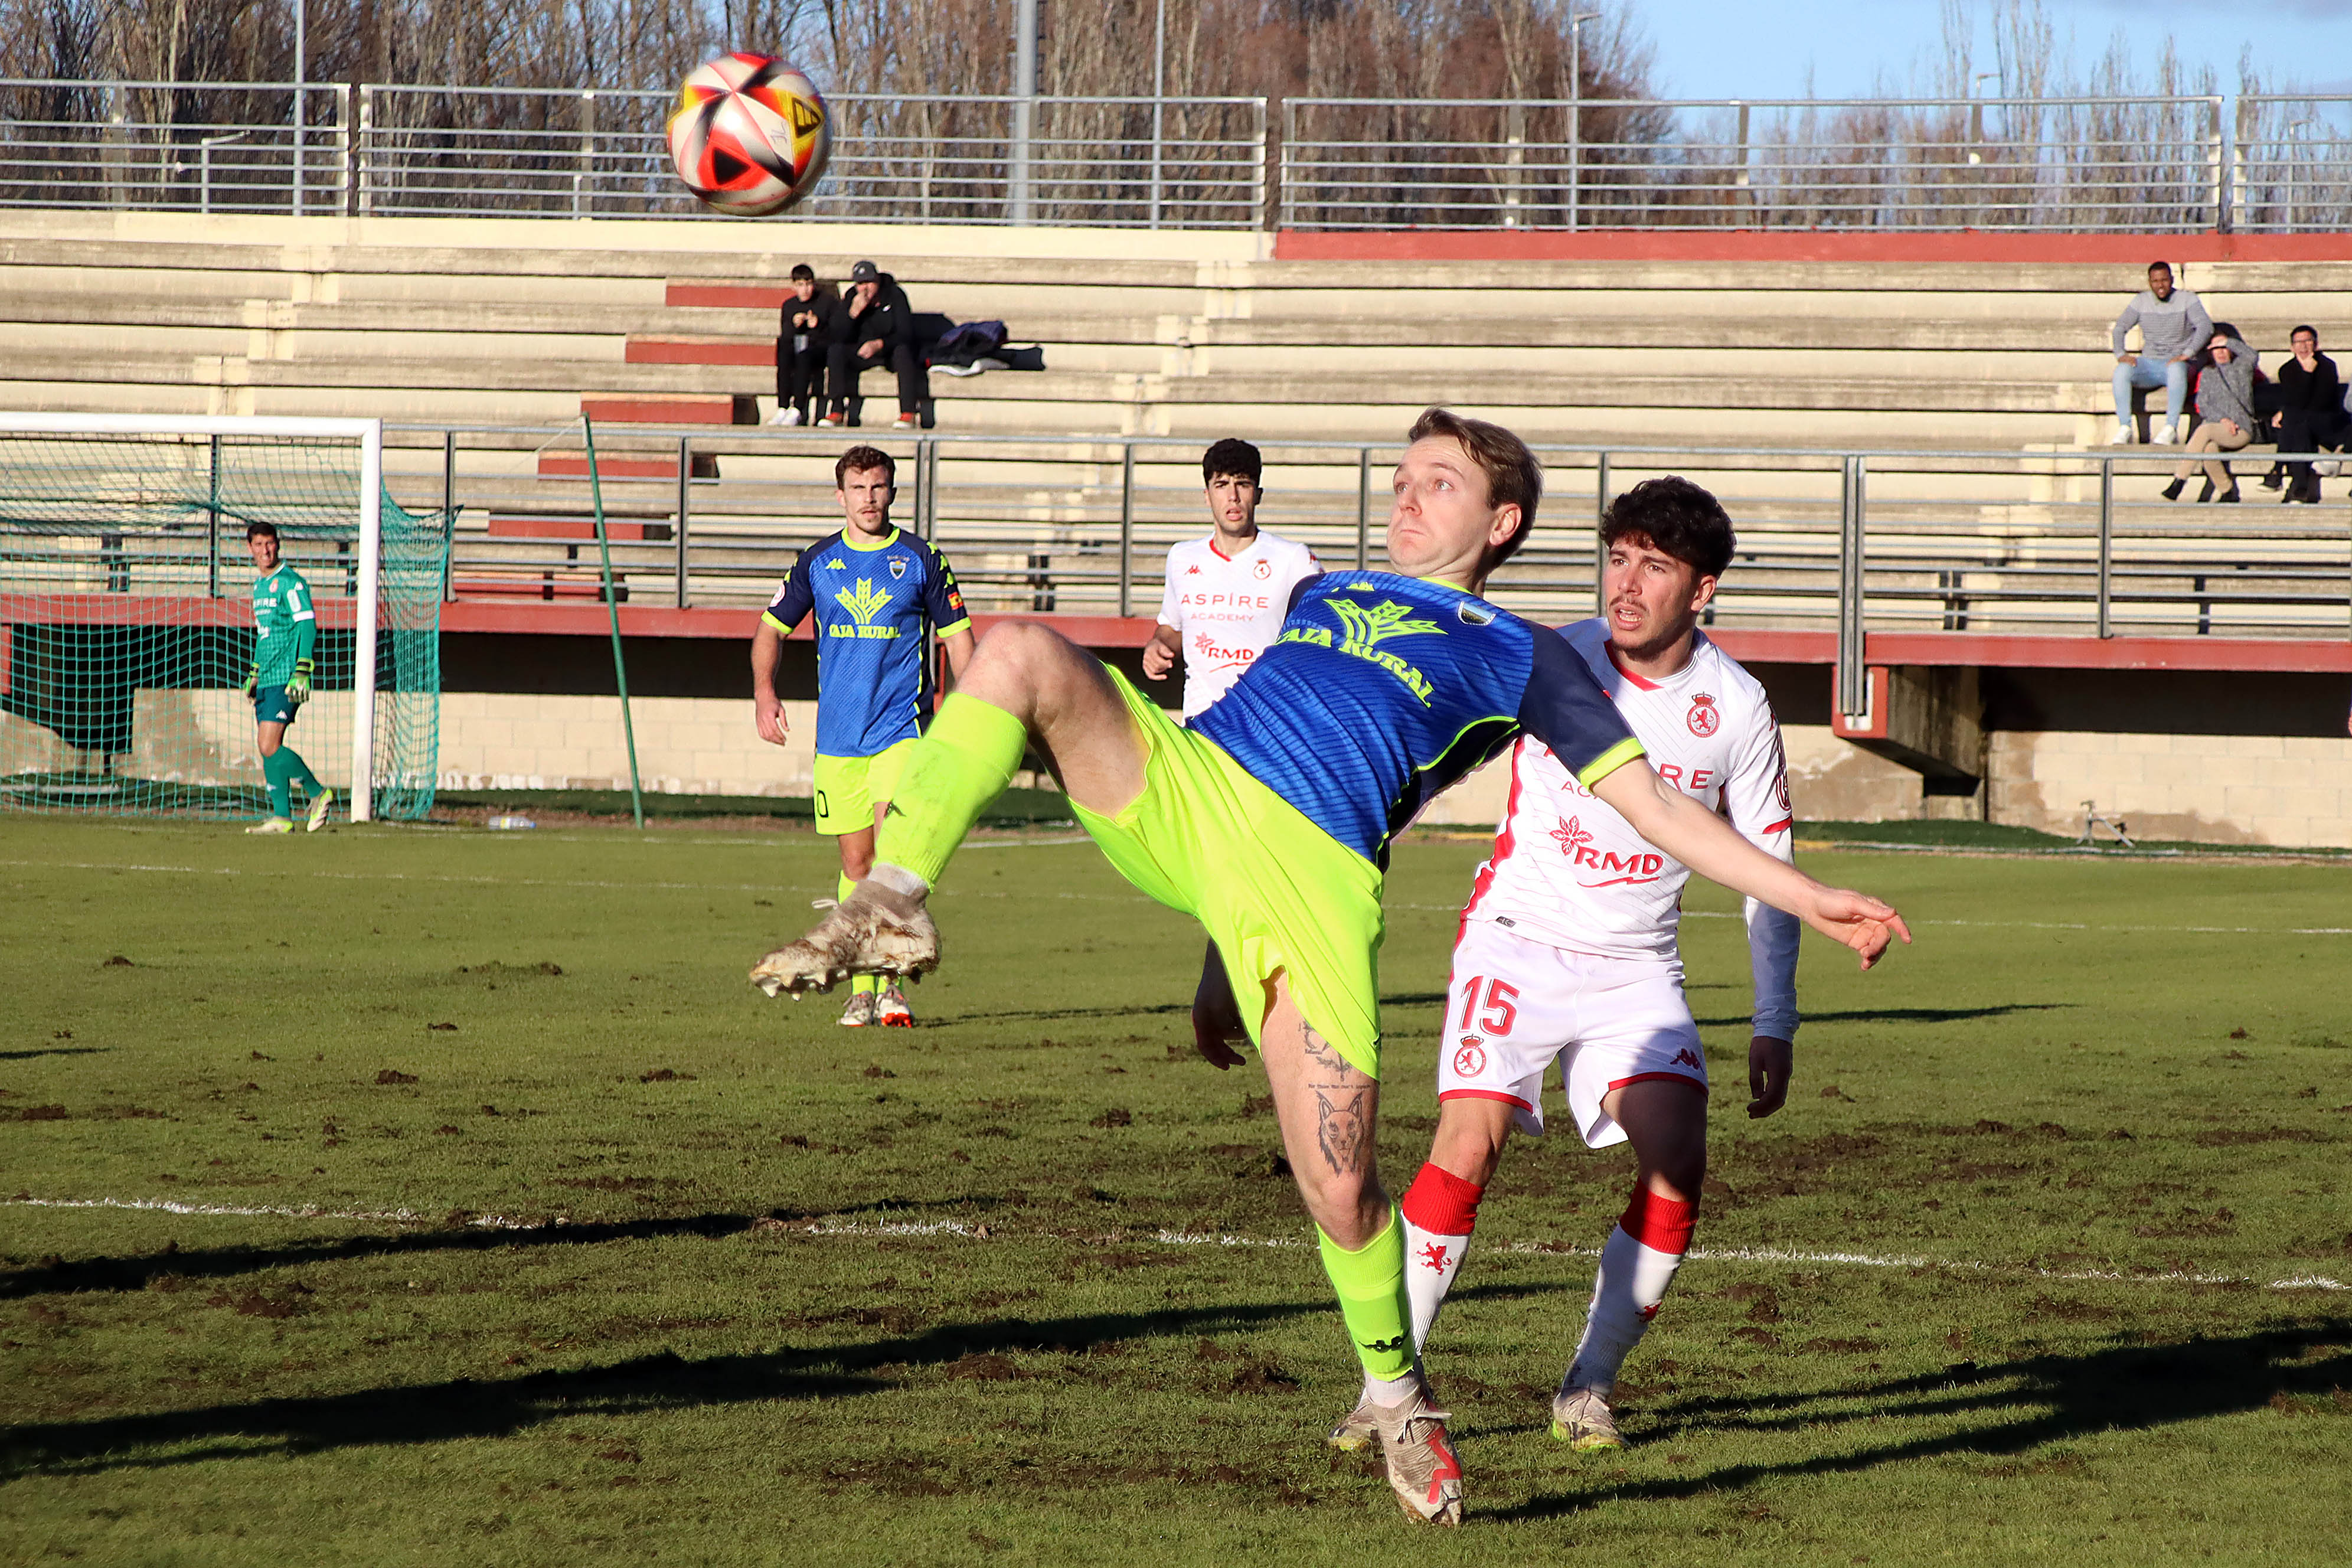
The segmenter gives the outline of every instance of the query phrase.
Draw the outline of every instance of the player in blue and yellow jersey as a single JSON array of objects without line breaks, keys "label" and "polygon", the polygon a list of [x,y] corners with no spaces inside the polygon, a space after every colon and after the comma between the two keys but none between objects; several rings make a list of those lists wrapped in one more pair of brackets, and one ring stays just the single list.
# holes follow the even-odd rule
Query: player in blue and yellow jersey
[{"label": "player in blue and yellow jersey", "polygon": [[310,695],[315,670],[316,616],[309,584],[291,567],[279,561],[280,541],[275,525],[259,520],[247,524],[247,543],[258,575],[252,592],[256,650],[243,690],[255,703],[257,745],[271,801],[271,816],[248,834],[291,833],[290,785],[299,780],[304,786],[308,802],[306,829],[316,833],[325,823],[335,795],[316,777],[307,762],[283,742],[286,731]]},{"label": "player in blue and yellow jersey", "polygon": [[[787,744],[787,725],[774,681],[782,639],[813,613],[818,645],[818,702],[814,791],[815,827],[839,841],[842,899],[871,868],[880,809],[889,799],[906,758],[930,717],[933,697],[924,632],[927,623],[945,646],[951,668],[960,678],[975,643],[951,570],[938,549],[895,528],[889,521],[896,467],[889,455],[868,445],[845,451],[836,463],[836,498],[843,509],[845,527],[803,552],[761,620],[751,647],[756,726],[762,740]],[[855,976],[843,1026],[912,1026],[911,1011],[898,986],[869,973]]]},{"label": "player in blue and yellow jersey", "polygon": [[1055,764],[1078,820],[1136,887],[1201,921],[1221,952],[1266,1069],[1286,1149],[1365,1376],[1360,1416],[1380,1435],[1391,1484],[1410,1519],[1460,1522],[1463,1476],[1411,1345],[1402,1226],[1374,1169],[1380,1047],[1375,964],[1387,845],[1425,800],[1524,733],[1536,737],[1650,842],[1715,880],[1789,910],[1874,962],[1904,927],[1893,908],[1862,895],[1828,889],[1750,845],[1694,798],[1659,781],[1601,684],[1566,642],[1479,597],[1487,575],[1528,537],[1540,494],[1541,470],[1524,443],[1502,428],[1433,408],[1417,422],[1395,476],[1386,572],[1331,572],[1299,585],[1280,636],[1217,705],[1184,729],[1084,650],[1034,623],[996,627],[907,764],[880,835],[873,874],[810,933],[761,959],[751,977],[765,990],[799,992],[856,971],[921,972],[938,963],[938,934],[923,904],[961,838],[1034,743]]}]

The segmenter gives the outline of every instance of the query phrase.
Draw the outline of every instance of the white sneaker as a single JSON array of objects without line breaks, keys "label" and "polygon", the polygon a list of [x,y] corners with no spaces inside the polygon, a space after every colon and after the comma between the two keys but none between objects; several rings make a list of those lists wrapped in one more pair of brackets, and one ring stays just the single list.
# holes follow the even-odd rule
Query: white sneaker
[{"label": "white sneaker", "polygon": [[2320,476],[2329,478],[2338,477],[2344,464],[2339,459],[2319,459],[2313,464],[2314,470]]},{"label": "white sneaker", "polygon": [[331,788],[322,788],[320,794],[310,801],[306,820],[306,832],[316,833],[327,824],[330,810],[336,797]]},{"label": "white sneaker", "polygon": [[798,426],[803,423],[801,411],[796,407],[781,408],[769,419],[768,424],[773,426]]},{"label": "white sneaker", "polygon": [[2135,444],[2135,433],[2132,426],[2128,423],[2119,423],[2106,443],[2111,446],[2122,446]]},{"label": "white sneaker", "polygon": [[244,830],[247,835],[272,835],[289,834],[294,830],[290,818],[272,816],[257,826],[250,826]]},{"label": "white sneaker", "polygon": [[2153,437],[2153,444],[2163,446],[2178,445],[2181,438],[2176,426],[2167,424],[2159,428]]},{"label": "white sneaker", "polygon": [[880,990],[875,999],[874,1022],[881,1026],[911,1028],[915,1025],[910,1006],[899,987],[894,982]]},{"label": "white sneaker", "polygon": [[853,973],[873,973],[894,976],[920,974],[939,967],[940,936],[921,900],[907,897],[868,877],[804,936],[766,955],[751,970],[751,980],[771,997],[785,992],[797,1001],[807,989],[825,991]]},{"label": "white sneaker", "polygon": [[1594,1388],[1562,1386],[1553,1401],[1550,1436],[1581,1453],[1622,1450],[1624,1444],[1605,1395]]},{"label": "white sneaker", "polygon": [[853,992],[838,1021],[842,1026],[869,1026],[876,1023],[877,1016],[877,998],[873,992]]},{"label": "white sneaker", "polygon": [[1375,1405],[1370,1412],[1381,1444],[1389,1482],[1409,1521],[1456,1527],[1463,1521],[1464,1487],[1462,1468],[1452,1450],[1445,1425],[1450,1414],[1436,1406],[1424,1384],[1397,1405]]}]

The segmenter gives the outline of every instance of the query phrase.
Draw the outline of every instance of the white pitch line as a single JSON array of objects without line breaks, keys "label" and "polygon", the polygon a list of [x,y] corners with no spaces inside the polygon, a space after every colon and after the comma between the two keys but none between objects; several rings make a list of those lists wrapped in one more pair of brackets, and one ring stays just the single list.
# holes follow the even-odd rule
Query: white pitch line
[{"label": "white pitch line", "polygon": [[[1689,1262],[1800,1264],[1887,1269],[1899,1268],[2078,1282],[2255,1285],[2276,1290],[2352,1291],[2352,1283],[2315,1274],[2264,1280],[2244,1276],[2173,1270],[2158,1273],[2136,1273],[2116,1270],[2067,1270],[1910,1256],[1885,1256],[1850,1252],[1811,1252],[1775,1248],[1694,1248],[1685,1256]],[[75,1209],[121,1209],[202,1216],[320,1219],[407,1224],[435,1224],[430,1215],[405,1209],[375,1211],[194,1204],[173,1199],[50,1199],[21,1196],[0,1200],[0,1205]],[[945,1221],[814,1223],[786,1226],[800,1235],[850,1237],[950,1236],[969,1240],[1022,1239],[1024,1233],[1001,1231],[988,1226]],[[1162,1246],[1291,1250],[1305,1246],[1296,1238],[1173,1231],[1163,1227],[1148,1238]],[[1525,1256],[1599,1257],[1599,1247],[1520,1241],[1494,1243],[1485,1249]],[[469,1227],[520,1232],[572,1225],[568,1215],[536,1223],[500,1215],[478,1215],[464,1222]]]}]

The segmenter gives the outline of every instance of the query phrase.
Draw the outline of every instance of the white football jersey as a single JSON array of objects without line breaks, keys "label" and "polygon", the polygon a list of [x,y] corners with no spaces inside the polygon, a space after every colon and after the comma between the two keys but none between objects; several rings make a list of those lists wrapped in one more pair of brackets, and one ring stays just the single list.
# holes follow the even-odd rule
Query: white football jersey
[{"label": "white football jersey", "polygon": [[[1489,921],[1562,949],[1610,957],[1677,960],[1680,898],[1690,869],[1644,841],[1616,811],[1583,787],[1541,742],[1523,737],[1515,747],[1509,801],[1491,859],[1479,869],[1465,919]],[[1604,621],[1593,617],[1562,630],[1612,697],[1658,774],[1722,815],[1750,842],[1784,861],[1793,861],[1793,821],[1780,732],[1762,685],[1702,635],[1696,637],[1694,657],[1680,673],[1654,683],[1615,665]],[[1759,1034],[1791,1038],[1796,1024],[1794,981],[1800,921],[1751,898],[1746,903]]]},{"label": "white football jersey", "polygon": [[1247,550],[1228,558],[1218,549],[1215,535],[1178,543],[1168,553],[1164,595],[1157,619],[1182,635],[1184,679],[1181,717],[1189,721],[1219,699],[1279,633],[1295,585],[1321,573],[1320,563],[1308,547],[1261,530]]}]

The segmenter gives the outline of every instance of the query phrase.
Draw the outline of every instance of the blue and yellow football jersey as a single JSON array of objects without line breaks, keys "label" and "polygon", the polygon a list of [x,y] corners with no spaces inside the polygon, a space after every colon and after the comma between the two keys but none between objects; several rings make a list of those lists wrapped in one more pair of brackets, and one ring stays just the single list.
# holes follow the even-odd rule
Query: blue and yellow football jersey
[{"label": "blue and yellow football jersey", "polygon": [[1451,585],[1387,573],[1338,571],[1299,584],[1279,635],[1222,700],[1190,724],[1337,840],[1384,868],[1390,837],[1412,820],[1424,802],[1501,751],[1523,731],[1547,744],[1580,781],[1589,784],[1643,752],[1605,690],[1564,638]]},{"label": "blue and yellow football jersey", "polygon": [[941,637],[969,629],[970,622],[951,571],[938,549],[895,528],[884,541],[871,544],[837,531],[803,552],[763,616],[766,622],[786,635],[814,611],[820,664],[816,751],[824,756],[869,757],[919,733],[933,706],[930,670],[923,654],[923,624],[927,618]]}]

